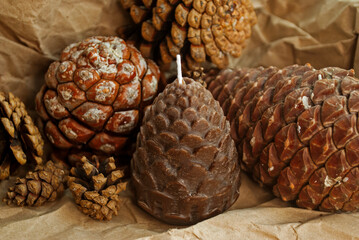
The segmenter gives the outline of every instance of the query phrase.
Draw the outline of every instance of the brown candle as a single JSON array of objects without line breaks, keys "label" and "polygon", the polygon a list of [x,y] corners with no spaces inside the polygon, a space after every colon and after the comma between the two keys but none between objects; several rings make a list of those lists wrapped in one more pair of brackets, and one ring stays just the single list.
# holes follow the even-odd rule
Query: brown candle
[{"label": "brown candle", "polygon": [[240,172],[237,152],[233,141],[230,136],[230,127],[218,103],[202,85],[190,78],[182,78],[179,73],[179,79],[168,85],[162,93],[156,98],[154,102],[146,111],[137,141],[136,151],[132,160],[132,178],[138,205],[155,217],[168,223],[184,225],[191,224],[221,213],[230,207],[238,197],[240,181]]}]

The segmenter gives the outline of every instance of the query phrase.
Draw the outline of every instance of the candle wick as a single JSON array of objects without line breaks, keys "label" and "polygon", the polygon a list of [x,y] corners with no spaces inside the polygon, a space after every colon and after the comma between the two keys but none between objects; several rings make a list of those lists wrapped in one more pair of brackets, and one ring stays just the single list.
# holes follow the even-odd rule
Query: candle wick
[{"label": "candle wick", "polygon": [[184,84],[182,76],[181,63],[181,58],[179,54],[176,56],[177,60],[177,77],[179,84]]}]

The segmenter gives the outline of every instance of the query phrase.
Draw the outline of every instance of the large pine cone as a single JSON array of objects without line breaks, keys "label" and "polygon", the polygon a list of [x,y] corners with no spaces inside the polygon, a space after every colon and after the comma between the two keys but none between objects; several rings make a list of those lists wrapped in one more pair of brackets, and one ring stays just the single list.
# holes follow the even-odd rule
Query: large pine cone
[{"label": "large pine cone", "polygon": [[309,65],[302,66],[294,65],[282,69],[278,69],[274,67],[264,68],[232,70],[222,70],[217,77],[209,75],[206,80],[209,84],[209,89],[220,103],[227,117],[231,122],[231,130],[232,136],[235,140],[242,164],[242,168],[251,173],[256,180],[272,188],[275,195],[286,201],[295,201],[298,206],[310,209],[318,209],[328,211],[356,211],[359,207],[359,124],[357,112],[359,111],[359,79],[355,78],[353,70],[348,71],[343,69],[330,67],[317,70]]},{"label": "large pine cone", "polygon": [[137,148],[132,160],[132,177],[138,204],[145,210],[154,216],[166,222],[174,224],[191,224],[221,213],[231,206],[238,197],[240,181],[240,171],[237,152],[233,141],[230,136],[230,127],[218,103],[203,86],[189,78],[185,78],[186,84],[180,84],[176,81],[168,85],[163,93],[159,94],[150,108],[146,111],[137,142]]},{"label": "large pine cone", "polygon": [[[251,36],[251,28],[256,22],[256,17],[250,0],[227,0],[223,1],[189,0],[152,0],[144,0],[140,1],[130,0],[120,0],[124,8],[128,10],[134,22],[138,27],[131,26],[131,30],[124,29],[120,29],[120,36],[127,38],[132,35],[142,53],[147,57],[153,57],[157,60],[161,60],[165,64],[171,63],[178,53],[185,56],[187,67],[194,69],[201,63],[208,59],[219,67],[224,68],[228,63],[228,55],[236,57],[240,56],[241,51],[245,44],[244,41]],[[135,29],[140,29],[140,32],[134,33]]]},{"label": "large pine cone", "polygon": [[66,167],[60,164],[55,164],[51,161],[49,161],[44,165],[38,165],[33,173],[32,171],[27,173],[25,178],[18,178],[15,183],[15,186],[9,188],[7,195],[3,200],[5,202],[9,205],[14,204],[20,206],[40,206],[49,201],[53,201],[62,195],[65,189],[65,184],[68,173]]},{"label": "large pine cone", "polygon": [[118,154],[120,150],[127,148],[129,143],[129,138],[137,133],[138,123],[141,119],[144,106],[150,104],[157,93],[160,74],[157,66],[153,61],[144,59],[138,50],[121,39],[116,37],[93,37],[80,42],[69,45],[62,53],[60,60],[52,63],[47,72],[45,78],[46,84],[37,95],[36,100],[37,111],[45,122],[45,132],[51,142],[57,147],[62,149],[79,148],[86,148],[108,154]]},{"label": "large pine cone", "polygon": [[127,183],[126,178],[128,178],[127,168],[118,168],[113,157],[106,158],[102,162],[97,156],[93,156],[90,160],[85,157],[82,158],[80,162],[77,162],[77,166],[72,168],[70,172],[71,174],[68,180],[68,185],[74,197],[80,211],[96,220],[111,220],[113,215],[117,215],[119,210],[121,201],[120,200],[119,193],[126,189]]},{"label": "large pine cone", "polygon": [[25,164],[28,160],[35,160],[36,164],[41,164],[42,162],[43,148],[44,142],[38,129],[33,122],[32,119],[27,112],[24,104],[20,99],[16,97],[11,93],[0,92],[0,117],[1,121],[0,126],[0,180],[8,178],[11,172],[15,170],[17,166]]}]

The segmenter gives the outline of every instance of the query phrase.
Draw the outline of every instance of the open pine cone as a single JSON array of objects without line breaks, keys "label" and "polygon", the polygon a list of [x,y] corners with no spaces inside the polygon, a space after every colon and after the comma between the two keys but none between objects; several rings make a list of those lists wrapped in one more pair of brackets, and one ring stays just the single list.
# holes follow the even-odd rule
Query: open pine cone
[{"label": "open pine cone", "polygon": [[9,205],[14,204],[20,206],[40,206],[49,201],[53,201],[62,195],[65,189],[65,184],[68,173],[67,168],[60,164],[55,164],[51,161],[49,161],[44,165],[38,165],[33,173],[32,170],[26,174],[25,178],[17,178],[14,186],[9,188],[7,195],[3,200],[5,202]]},{"label": "open pine cone", "polygon": [[60,60],[52,63],[45,76],[46,85],[41,89],[36,98],[36,107],[39,114],[45,123],[45,132],[49,139],[57,148],[64,149],[76,148],[87,149],[108,154],[118,154],[122,149],[126,149],[131,142],[131,137],[135,137],[144,107],[152,102],[157,93],[160,75],[158,67],[153,61],[144,59],[138,50],[118,37],[92,37],[80,42],[72,44],[63,50]]},{"label": "open pine cone", "polygon": [[8,178],[11,172],[15,170],[17,166],[25,164],[29,159],[35,161],[37,165],[42,163],[43,148],[44,142],[38,129],[33,122],[31,117],[27,112],[24,103],[18,98],[11,93],[0,92],[0,117],[1,121],[0,126],[0,180]]},{"label": "open pine cone", "polygon": [[[200,0],[153,0],[144,0],[140,1],[128,0],[120,0],[123,7],[129,11],[134,22],[139,27],[124,27],[119,30],[121,37],[126,38],[132,38],[144,56],[160,60],[165,64],[171,63],[178,53],[185,56],[185,62],[187,67],[191,69],[195,69],[208,59],[222,69],[228,64],[228,55],[239,57],[242,49],[245,45],[244,41],[251,36],[251,28],[256,22],[256,17],[250,0],[228,0],[220,1],[216,0],[212,1]],[[135,33],[136,28],[141,30]]]},{"label": "open pine cone", "polygon": [[358,119],[359,105],[359,79],[355,78],[353,70],[348,71],[343,69],[330,67],[317,70],[309,65],[302,66],[294,65],[282,69],[278,69],[274,67],[264,68],[232,70],[223,70],[216,76],[209,74],[206,80],[209,84],[209,89],[220,103],[227,118],[231,123],[232,136],[236,142],[241,161],[242,168],[251,173],[256,180],[263,184],[272,188],[275,195],[286,201],[295,201],[298,206],[310,209],[318,209],[328,211],[356,211],[359,207],[359,123]]},{"label": "open pine cone", "polygon": [[101,161],[95,156],[93,156],[90,162],[86,157],[81,158],[81,162],[77,162],[77,166],[72,168],[70,172],[71,175],[68,181],[68,185],[74,197],[80,211],[96,220],[111,220],[113,215],[117,215],[120,207],[120,200],[119,193],[126,190],[128,173],[126,168],[117,168],[113,156]]}]

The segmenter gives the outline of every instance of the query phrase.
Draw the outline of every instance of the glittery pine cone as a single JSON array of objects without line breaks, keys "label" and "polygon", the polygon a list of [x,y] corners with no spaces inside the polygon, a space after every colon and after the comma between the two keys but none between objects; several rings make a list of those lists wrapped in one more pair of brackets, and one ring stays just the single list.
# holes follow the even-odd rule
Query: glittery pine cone
[{"label": "glittery pine cone", "polygon": [[[132,37],[136,45],[145,56],[160,60],[165,64],[171,63],[178,53],[185,56],[185,67],[192,69],[200,67],[202,63],[208,60],[221,68],[225,67],[228,63],[228,56],[239,57],[245,45],[245,40],[251,36],[251,28],[256,22],[256,16],[252,4],[249,0],[230,0],[220,1],[216,0],[212,1],[200,0],[160,0],[156,1],[148,0],[137,1],[131,0],[120,0],[123,7],[128,10],[133,21],[138,27],[126,26],[119,29],[120,36],[127,39]],[[140,29],[136,33],[136,29]]]},{"label": "glittery pine cone", "polygon": [[61,149],[83,149],[108,154],[118,154],[132,144],[138,129],[138,124],[142,117],[143,108],[150,103],[157,94],[160,75],[157,65],[152,60],[145,60],[136,48],[117,37],[92,37],[80,42],[72,44],[63,50],[60,60],[52,63],[45,76],[45,84],[36,97],[36,107],[39,114],[45,123],[45,132],[52,144]]},{"label": "glittery pine cone", "polygon": [[359,207],[359,127],[358,123],[359,101],[359,79],[355,78],[353,70],[348,71],[343,69],[330,67],[317,70],[309,65],[301,66],[293,65],[282,69],[273,67],[265,68],[230,70],[223,70],[217,75],[208,75],[206,81],[209,85],[208,89],[220,103],[227,118],[231,123],[232,138],[235,140],[241,161],[242,168],[251,173],[257,181],[273,189],[274,194],[285,201],[295,201],[299,207],[329,211],[356,211]]}]

